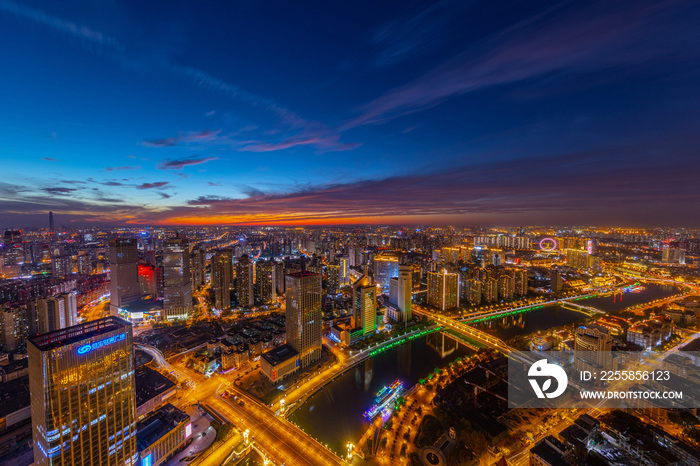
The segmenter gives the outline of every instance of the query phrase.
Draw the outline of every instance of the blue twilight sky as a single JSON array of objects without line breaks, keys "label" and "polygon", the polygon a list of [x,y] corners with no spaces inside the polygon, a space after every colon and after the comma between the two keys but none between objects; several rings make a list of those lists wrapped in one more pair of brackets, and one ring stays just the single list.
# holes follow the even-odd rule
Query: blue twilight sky
[{"label": "blue twilight sky", "polygon": [[700,37],[700,3],[693,1],[378,1],[318,2],[212,1],[127,2],[108,0],[49,2],[0,0],[0,150],[3,176],[0,180],[0,226],[45,226],[49,209],[60,224],[382,223],[700,225]]}]

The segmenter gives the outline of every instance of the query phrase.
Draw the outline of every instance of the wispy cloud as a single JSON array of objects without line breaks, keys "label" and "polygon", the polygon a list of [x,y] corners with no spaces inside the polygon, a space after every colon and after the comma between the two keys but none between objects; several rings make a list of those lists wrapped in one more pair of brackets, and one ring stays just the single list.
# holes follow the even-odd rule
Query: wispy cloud
[{"label": "wispy cloud", "polygon": [[52,162],[57,162],[58,160],[58,159],[50,157],[43,157],[42,160]]},{"label": "wispy cloud", "polygon": [[56,195],[68,195],[78,190],[76,188],[58,187],[49,187],[47,188],[43,188],[43,191],[49,194]]},{"label": "wispy cloud", "polygon": [[288,149],[299,146],[314,146],[320,151],[345,151],[354,149],[362,145],[359,143],[344,143],[340,142],[338,134],[314,135],[305,134],[301,136],[287,139],[276,143],[272,143],[259,141],[246,144],[238,149],[242,151],[253,152],[268,152]]},{"label": "wispy cloud", "polygon": [[128,166],[107,167],[106,166],[105,171],[109,172],[116,171],[135,170],[139,170],[142,166],[130,166],[126,165]]},{"label": "wispy cloud", "polygon": [[377,66],[388,66],[396,64],[413,57],[431,52],[450,37],[451,27],[454,23],[462,24],[461,13],[470,6],[472,2],[461,0],[442,0],[424,5],[418,10],[384,24],[375,31],[372,38],[373,45],[378,49],[374,61]]},{"label": "wispy cloud", "polygon": [[49,27],[53,29],[93,43],[119,50],[123,47],[113,38],[105,35],[86,26],[78,24],[49,15],[41,10],[7,0],[0,0],[0,9],[14,14],[21,17]]},{"label": "wispy cloud", "polygon": [[176,136],[162,139],[149,139],[143,141],[143,145],[150,147],[171,147],[183,144],[201,143],[215,141],[221,130],[204,130],[204,131],[181,133]]},{"label": "wispy cloud", "polygon": [[157,189],[165,187],[169,185],[169,182],[156,182],[148,183],[149,182],[139,185],[135,187],[140,190],[151,189]]},{"label": "wispy cloud", "polygon": [[180,170],[187,166],[197,165],[206,163],[210,161],[217,160],[217,157],[193,157],[189,158],[173,160],[168,160],[158,164],[157,168],[163,170]]},{"label": "wispy cloud", "polygon": [[599,1],[565,9],[559,5],[506,29],[438,66],[415,80],[389,91],[360,108],[360,115],[342,126],[343,131],[360,125],[380,122],[433,107],[451,98],[489,87],[526,80],[564,69],[581,71],[609,67],[618,64],[648,59],[650,51],[645,46],[630,50],[627,46],[646,34],[645,26],[659,17],[676,3],[645,0],[623,7],[611,6],[609,2]]}]

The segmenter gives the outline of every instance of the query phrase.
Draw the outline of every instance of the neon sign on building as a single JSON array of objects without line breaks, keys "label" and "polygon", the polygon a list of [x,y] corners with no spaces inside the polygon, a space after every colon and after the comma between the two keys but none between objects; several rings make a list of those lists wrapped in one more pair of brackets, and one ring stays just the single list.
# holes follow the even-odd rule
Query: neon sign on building
[{"label": "neon sign on building", "polygon": [[95,342],[88,344],[83,345],[78,348],[77,353],[81,355],[108,345],[124,340],[127,334],[120,334]]}]

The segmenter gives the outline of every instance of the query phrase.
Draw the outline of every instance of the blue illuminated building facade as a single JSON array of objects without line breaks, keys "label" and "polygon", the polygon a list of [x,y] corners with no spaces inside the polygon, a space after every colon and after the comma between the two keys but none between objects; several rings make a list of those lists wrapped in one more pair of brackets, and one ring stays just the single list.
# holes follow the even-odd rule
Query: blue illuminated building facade
[{"label": "blue illuminated building facade", "polygon": [[33,337],[28,343],[32,427],[35,465],[137,465],[139,459],[136,441],[136,412],[133,345],[131,324],[117,317],[109,317]]}]

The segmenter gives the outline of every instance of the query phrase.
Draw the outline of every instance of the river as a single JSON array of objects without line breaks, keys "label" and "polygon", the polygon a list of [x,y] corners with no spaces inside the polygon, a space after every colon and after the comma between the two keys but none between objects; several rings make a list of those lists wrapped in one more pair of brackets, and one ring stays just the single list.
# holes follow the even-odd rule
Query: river
[{"label": "river", "polygon": [[384,386],[389,385],[399,378],[407,389],[416,384],[420,378],[426,377],[434,368],[444,367],[459,357],[473,353],[471,350],[445,335],[443,352],[443,334],[435,333],[425,337],[414,340],[379,354],[350,369],[314,395],[302,406],[290,415],[289,419],[338,454],[345,454],[347,442],[355,443],[362,435],[369,425],[363,416],[363,412],[372,405],[377,391]]}]

